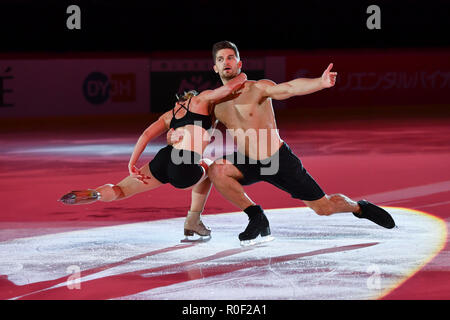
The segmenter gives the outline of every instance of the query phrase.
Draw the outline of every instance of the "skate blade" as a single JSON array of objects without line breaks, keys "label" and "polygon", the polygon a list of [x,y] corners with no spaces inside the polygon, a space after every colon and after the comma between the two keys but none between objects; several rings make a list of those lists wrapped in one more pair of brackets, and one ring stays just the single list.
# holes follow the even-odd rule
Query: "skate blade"
[{"label": "skate blade", "polygon": [[250,240],[246,240],[240,241],[241,246],[244,247],[251,246],[255,245],[272,241],[275,239],[273,236],[269,235],[270,236],[260,237]]},{"label": "skate blade", "polygon": [[261,243],[268,242],[275,240],[275,238],[273,236],[269,235],[267,236],[259,238],[262,240],[260,241]]},{"label": "skate blade", "polygon": [[211,239],[211,235],[207,236],[185,236],[185,238],[179,241],[182,243],[194,243],[203,242],[207,242]]}]

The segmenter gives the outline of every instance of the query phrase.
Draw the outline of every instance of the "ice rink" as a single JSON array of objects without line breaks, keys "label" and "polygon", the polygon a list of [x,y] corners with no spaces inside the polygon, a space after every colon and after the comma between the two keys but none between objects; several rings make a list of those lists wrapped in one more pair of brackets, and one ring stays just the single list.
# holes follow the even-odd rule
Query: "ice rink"
[{"label": "ice rink", "polygon": [[3,276],[1,299],[167,299],[173,300],[274,299],[317,300],[378,299],[397,287],[432,259],[445,246],[447,227],[443,220],[419,211],[387,206],[398,226],[390,230],[382,228],[366,220],[357,219],[350,214],[337,214],[326,217],[317,215],[306,207],[266,210],[275,241],[242,248],[236,236],[246,227],[247,217],[239,212],[204,216],[203,221],[213,229],[211,240],[203,243],[181,243],[184,219],[177,218],[93,228],[17,239],[0,242],[0,272]]}]

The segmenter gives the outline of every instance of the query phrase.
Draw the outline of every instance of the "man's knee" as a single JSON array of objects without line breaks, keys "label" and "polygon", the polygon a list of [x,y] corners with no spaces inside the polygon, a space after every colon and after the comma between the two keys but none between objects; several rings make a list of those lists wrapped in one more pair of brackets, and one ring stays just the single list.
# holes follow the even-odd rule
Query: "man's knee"
[{"label": "man's knee", "polygon": [[208,173],[209,178],[213,181],[218,178],[224,175],[225,174],[224,165],[225,164],[218,164],[214,162],[214,163],[209,166]]},{"label": "man's knee", "polygon": [[225,162],[221,162],[223,161],[218,162],[216,161],[209,167],[208,171],[208,175],[212,182],[214,182],[223,178],[230,177],[236,179],[240,178],[242,175],[232,164]]},{"label": "man's knee", "polygon": [[222,159],[218,159],[220,160],[217,160],[211,164],[208,171],[208,175],[214,179],[214,177],[223,177],[229,175],[230,175],[230,169],[232,169],[232,165],[226,161],[222,161]]}]

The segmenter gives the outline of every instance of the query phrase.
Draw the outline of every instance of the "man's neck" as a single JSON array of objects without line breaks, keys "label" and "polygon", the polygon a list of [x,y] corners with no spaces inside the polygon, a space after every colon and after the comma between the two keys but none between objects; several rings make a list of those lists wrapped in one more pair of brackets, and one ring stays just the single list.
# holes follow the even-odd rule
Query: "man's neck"
[{"label": "man's neck", "polygon": [[221,80],[223,84],[224,85],[225,85],[230,81],[234,79],[234,78],[239,75],[238,73],[235,77],[231,78],[225,79],[227,78],[221,78]]},{"label": "man's neck", "polygon": [[229,79],[221,78],[222,84],[225,85],[232,79]]}]

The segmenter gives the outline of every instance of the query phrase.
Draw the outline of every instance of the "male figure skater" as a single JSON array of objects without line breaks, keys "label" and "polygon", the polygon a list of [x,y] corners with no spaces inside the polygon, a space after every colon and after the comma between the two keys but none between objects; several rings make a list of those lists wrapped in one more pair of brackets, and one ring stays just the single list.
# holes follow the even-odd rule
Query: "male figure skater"
[{"label": "male figure skater", "polygon": [[[277,129],[271,99],[282,100],[295,96],[310,94],[335,85],[337,73],[331,71],[334,64],[330,64],[320,78],[300,78],[278,84],[266,79],[257,81],[247,80],[236,98],[217,104],[214,110],[215,118],[223,123],[234,137],[238,151],[215,161],[208,169],[208,175],[217,190],[227,199],[246,213],[249,218],[248,226],[239,236],[242,245],[252,244],[259,235],[262,241],[270,238],[270,226],[262,208],[251,200],[245,192],[243,186],[262,181],[266,181],[291,194],[292,197],[301,200],[318,214],[327,216],[335,213],[352,212],[356,218],[366,218],[383,227],[390,229],[394,227],[395,223],[390,214],[383,209],[365,200],[355,201],[342,194],[327,195],[305,169],[300,160],[280,137]],[[230,41],[222,41],[213,45],[214,70],[225,84],[241,73],[242,64],[237,46]],[[194,188],[192,199],[191,208],[203,208],[209,193],[209,188],[198,192]],[[180,137],[169,132],[168,141],[175,141]],[[251,143],[247,143],[250,136],[254,139]]]}]

